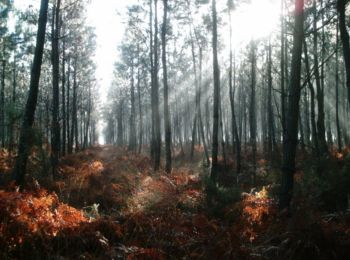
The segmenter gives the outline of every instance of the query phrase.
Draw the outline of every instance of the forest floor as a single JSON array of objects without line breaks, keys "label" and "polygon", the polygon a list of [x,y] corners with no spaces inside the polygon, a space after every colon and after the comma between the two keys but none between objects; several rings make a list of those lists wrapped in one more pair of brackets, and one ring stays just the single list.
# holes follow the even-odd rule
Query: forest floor
[{"label": "forest floor", "polygon": [[[48,178],[32,179],[24,191],[18,191],[16,187],[0,180],[0,259],[69,259],[73,258],[86,259],[292,259],[349,259],[350,251],[350,215],[348,211],[326,213],[316,210],[304,200],[300,198],[292,217],[285,212],[278,213],[273,185],[266,185],[250,192],[248,187],[240,191],[237,187],[218,188],[207,181],[205,169],[202,165],[199,153],[195,163],[185,159],[175,159],[173,173],[169,175],[161,171],[157,173],[153,172],[150,159],[146,156],[132,154],[123,149],[119,149],[111,146],[99,146],[62,158],[59,167],[59,175],[54,182]],[[5,176],[9,174],[13,161],[8,153],[3,150],[0,156],[0,173]],[[39,153],[35,153],[31,156],[29,168],[34,172],[37,164]]]}]

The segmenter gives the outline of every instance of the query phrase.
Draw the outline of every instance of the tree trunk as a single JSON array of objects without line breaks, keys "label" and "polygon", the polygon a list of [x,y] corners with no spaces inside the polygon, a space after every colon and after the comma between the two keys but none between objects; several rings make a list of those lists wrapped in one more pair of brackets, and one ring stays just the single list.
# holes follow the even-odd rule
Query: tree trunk
[{"label": "tree trunk", "polygon": [[313,31],[314,29],[313,38],[313,49],[314,67],[314,71],[316,84],[318,109],[317,126],[317,135],[320,153],[325,155],[327,152],[327,144],[325,138],[325,123],[324,100],[324,95],[323,90],[321,85],[321,81],[319,69],[318,52],[318,43],[317,20],[316,0],[313,0],[313,5],[314,11],[313,16]]},{"label": "tree trunk", "polygon": [[134,76],[134,63],[133,59],[134,59],[132,56],[131,69],[131,74],[130,93],[131,108],[130,119],[129,139],[129,148],[128,146],[129,151],[136,152],[136,128],[135,119],[136,115],[135,110],[136,112],[135,105],[135,95]]},{"label": "tree trunk", "polygon": [[346,19],[345,11],[346,11],[347,0],[337,0],[337,7],[339,23],[340,38],[342,43],[343,49],[343,55],[345,64],[346,76],[346,85],[348,93],[348,101],[350,104],[350,39],[349,34],[347,30]]},{"label": "tree trunk", "polygon": [[13,172],[13,177],[17,185],[23,185],[25,176],[27,159],[29,154],[30,147],[30,143],[32,126],[34,121],[35,111],[37,103],[38,92],[42,61],[44,45],[45,41],[45,37],[47,18],[48,4],[48,0],[41,0],[37,35],[36,42],[35,52],[32,66],[28,98],[26,103],[22,125],[20,134],[20,138],[18,151],[18,155],[15,166]]},{"label": "tree trunk", "polygon": [[294,15],[295,19],[293,37],[293,45],[289,91],[288,100],[288,107],[286,113],[286,133],[283,144],[282,180],[279,204],[280,209],[289,208],[292,197],[293,187],[294,182],[293,178],[295,170],[295,160],[298,135],[298,123],[299,107],[300,93],[301,63],[301,58],[304,33],[303,34],[304,12],[304,0],[295,0],[295,13]]},{"label": "tree trunk", "polygon": [[285,113],[286,109],[285,98],[285,61],[285,52],[286,54],[285,47],[285,29],[284,18],[284,1],[281,1],[281,53],[280,70],[281,76],[280,80],[281,88],[281,116],[282,134],[282,138],[283,138],[285,134],[286,122]]},{"label": "tree trunk", "polygon": [[273,84],[272,79],[272,51],[271,42],[269,42],[268,53],[268,96],[267,100],[268,110],[267,108],[268,114],[267,113],[268,119],[268,152],[271,160],[272,153],[275,148],[275,137],[274,116],[273,110],[272,93]]},{"label": "tree trunk", "polygon": [[256,140],[257,130],[256,109],[256,46],[254,40],[251,44],[251,88],[249,116],[250,130],[250,146],[252,147],[253,173],[253,185],[257,184],[256,183],[256,159],[257,147]]},{"label": "tree trunk", "polygon": [[337,137],[338,151],[341,152],[342,150],[342,138],[340,126],[339,113],[339,68],[339,48],[339,28],[337,25],[336,36],[336,55],[335,60],[336,58],[335,71],[335,88],[336,93],[335,94],[336,102],[335,106],[336,114],[336,121]]},{"label": "tree trunk", "polygon": [[67,136],[66,134],[67,130],[66,111],[66,92],[65,88],[66,80],[66,71],[65,67],[66,63],[65,50],[65,40],[63,40],[63,46],[62,50],[63,54],[62,59],[62,75],[61,84],[62,106],[62,133],[61,148],[61,152],[62,156],[65,156],[66,152],[66,144]]},{"label": "tree trunk", "polygon": [[[72,152],[72,144],[71,137],[72,133],[70,130],[70,113],[68,112],[66,116],[67,138],[67,150],[68,154],[71,154]],[[67,111],[70,111],[70,82],[71,70],[70,57],[68,57],[67,66],[68,66],[67,77]]]},{"label": "tree trunk", "polygon": [[60,135],[59,112],[59,48],[60,26],[60,5],[61,1],[57,0],[56,4],[53,8],[52,27],[52,50],[51,54],[52,70],[53,97],[52,122],[52,128],[51,151],[51,156],[52,176],[55,176],[55,173],[58,162],[60,149]]},{"label": "tree trunk", "polygon": [[161,147],[161,140],[160,123],[159,100],[159,93],[158,70],[159,64],[158,51],[158,18],[157,14],[158,4],[158,0],[154,0],[154,11],[155,15],[154,24],[154,33],[153,56],[153,70],[152,99],[151,101],[152,105],[152,122],[153,136],[152,140],[153,154],[153,167],[155,171],[159,170],[160,165]]},{"label": "tree trunk", "polygon": [[218,60],[218,54],[217,25],[217,17],[216,4],[216,0],[212,0],[212,8],[213,30],[212,40],[213,58],[213,70],[214,88],[213,103],[214,101],[213,110],[213,122],[212,145],[212,159],[211,178],[213,181],[217,181],[218,167],[218,141],[219,119],[219,103],[220,81],[220,74]]},{"label": "tree trunk", "polygon": [[310,95],[311,103],[310,101],[311,111],[311,122],[313,149],[314,154],[316,155],[318,160],[319,160],[320,155],[319,144],[318,140],[316,120],[315,103],[315,93],[311,80],[311,75],[309,63],[308,58],[308,51],[306,42],[304,37],[304,48],[305,64],[307,80],[308,87],[310,91]]},{"label": "tree trunk", "polygon": [[168,100],[168,83],[167,66],[166,45],[167,23],[168,2],[167,0],[163,0],[164,10],[163,22],[162,27],[162,53],[163,73],[163,77],[164,99],[164,118],[165,140],[165,148],[166,162],[165,169],[168,174],[170,174],[172,168],[171,163],[172,165],[171,158],[171,131],[170,114]]},{"label": "tree trunk", "polygon": [[140,154],[142,150],[143,138],[143,116],[142,112],[141,93],[141,87],[140,64],[140,56],[139,45],[138,48],[138,64],[137,81],[138,100],[139,106],[139,144],[138,153]]}]

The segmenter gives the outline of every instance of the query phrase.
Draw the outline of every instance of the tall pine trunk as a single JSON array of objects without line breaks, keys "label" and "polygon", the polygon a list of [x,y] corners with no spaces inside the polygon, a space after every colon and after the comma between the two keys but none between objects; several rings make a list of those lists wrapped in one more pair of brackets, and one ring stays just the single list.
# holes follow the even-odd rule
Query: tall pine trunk
[{"label": "tall pine trunk", "polygon": [[56,4],[53,8],[52,29],[52,51],[51,55],[52,69],[53,98],[52,120],[51,153],[52,176],[54,176],[58,162],[60,150],[60,135],[59,112],[59,48],[60,26],[60,5],[61,1],[57,0]]},{"label": "tall pine trunk", "polygon": [[170,165],[172,164],[171,157],[171,131],[170,114],[168,100],[168,82],[167,67],[166,44],[167,24],[168,2],[167,0],[163,0],[164,10],[163,22],[162,27],[162,53],[163,73],[163,77],[164,99],[164,118],[165,140],[165,150],[166,162],[165,169],[168,174],[170,174],[172,166]]},{"label": "tall pine trunk", "polygon": [[37,101],[42,62],[47,20],[48,4],[48,0],[41,0],[41,4],[40,8],[39,17],[38,27],[34,57],[32,65],[29,92],[25,108],[23,120],[20,133],[20,137],[18,151],[18,155],[15,166],[13,172],[13,177],[17,185],[23,185],[25,177],[27,161],[30,149],[32,127],[33,125]]},{"label": "tall pine trunk", "polygon": [[289,208],[292,197],[294,181],[293,179],[295,171],[295,160],[298,137],[298,127],[299,105],[300,95],[301,87],[300,89],[301,69],[301,58],[304,33],[303,34],[304,12],[304,0],[295,0],[295,11],[294,16],[295,20],[294,25],[291,70],[289,90],[288,95],[288,105],[286,113],[286,133],[283,142],[283,151],[282,174],[281,190],[279,204],[280,209]]},{"label": "tall pine trunk", "polygon": [[212,144],[212,159],[211,178],[213,181],[217,181],[218,167],[218,141],[219,119],[219,103],[220,81],[220,74],[218,60],[218,52],[217,21],[216,0],[212,0],[212,6],[213,32],[212,39],[213,61],[213,72],[214,86],[214,90],[213,103],[214,101],[213,110],[213,121]]}]

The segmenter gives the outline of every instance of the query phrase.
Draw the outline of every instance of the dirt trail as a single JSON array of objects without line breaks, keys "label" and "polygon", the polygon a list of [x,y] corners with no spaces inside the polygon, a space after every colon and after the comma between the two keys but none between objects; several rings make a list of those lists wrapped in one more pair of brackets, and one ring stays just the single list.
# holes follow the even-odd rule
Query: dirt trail
[{"label": "dirt trail", "polygon": [[[198,173],[196,176],[191,169],[174,170],[172,175],[168,176],[162,173],[153,173],[150,160],[147,156],[133,154],[123,149],[118,149],[112,146],[99,146],[77,154],[62,159],[61,164],[61,171],[63,179],[59,187],[56,191],[66,202],[78,207],[87,207],[98,204],[100,209],[103,214],[122,216],[139,212],[161,206],[161,203],[165,207],[174,202],[183,190],[189,188],[188,184],[193,184],[197,189],[200,188]],[[188,195],[188,198],[181,194],[183,200],[193,204],[201,201],[202,194],[198,191]]]}]

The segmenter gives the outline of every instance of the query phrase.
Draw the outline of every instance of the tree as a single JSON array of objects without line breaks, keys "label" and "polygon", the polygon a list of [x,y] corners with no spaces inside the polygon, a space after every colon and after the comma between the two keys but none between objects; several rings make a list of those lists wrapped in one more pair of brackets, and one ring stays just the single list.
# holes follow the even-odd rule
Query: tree
[{"label": "tree", "polygon": [[212,41],[213,63],[213,69],[214,89],[213,103],[214,101],[213,109],[213,122],[212,145],[212,158],[211,179],[216,181],[218,172],[218,141],[219,119],[219,103],[220,81],[220,74],[218,60],[218,50],[217,21],[216,0],[212,0],[212,26],[213,30],[212,35]]},{"label": "tree", "polygon": [[[154,166],[153,164],[155,172],[160,168],[161,145],[160,117],[159,106],[159,88],[158,69],[159,65],[158,50],[158,14],[157,10],[158,6],[158,0],[154,0],[154,24],[153,26],[152,19],[152,11],[150,15],[151,24],[150,22],[151,29],[154,26],[154,33],[153,37],[154,37],[152,44],[150,45],[151,53],[151,75],[152,79],[151,86],[152,91],[151,92],[152,114],[152,151]],[[152,10],[152,0],[150,0],[150,7]],[[151,39],[152,37],[152,29],[151,31]]]},{"label": "tree", "polygon": [[60,135],[59,112],[59,72],[60,74],[59,67],[59,48],[60,26],[60,16],[61,0],[57,0],[53,8],[52,23],[52,50],[51,54],[52,68],[53,99],[52,120],[52,138],[51,143],[52,151],[51,156],[52,172],[52,176],[54,176],[58,161],[60,149]]},{"label": "tree", "polygon": [[165,169],[168,174],[170,174],[172,166],[171,165],[171,129],[170,116],[168,96],[168,91],[167,58],[166,47],[167,21],[168,6],[168,2],[167,0],[163,0],[163,6],[164,12],[162,28],[162,53],[163,73],[163,77],[164,99],[164,118],[165,140],[165,148],[166,162]]},{"label": "tree", "polygon": [[36,109],[40,76],[41,70],[46,29],[48,8],[48,0],[41,0],[41,1],[37,34],[35,52],[31,72],[30,84],[29,89],[29,93],[27,101],[24,112],[23,120],[21,128],[19,144],[18,151],[18,155],[15,166],[13,172],[13,177],[18,185],[23,185],[25,177],[27,160],[30,148],[31,129],[34,121],[35,109]]},{"label": "tree", "polygon": [[250,136],[250,144],[252,148],[253,162],[253,185],[257,184],[256,183],[256,160],[257,146],[256,141],[257,129],[256,108],[256,61],[256,44],[253,40],[251,43],[251,82],[250,103],[249,114]]},{"label": "tree", "polygon": [[337,7],[339,23],[340,38],[342,43],[343,49],[343,56],[345,64],[346,76],[346,83],[348,94],[348,101],[350,104],[350,39],[349,34],[347,30],[346,19],[345,11],[346,11],[347,0],[337,0]]},{"label": "tree", "polygon": [[292,197],[295,168],[295,162],[296,150],[298,139],[298,128],[299,108],[301,71],[301,59],[303,40],[304,8],[304,0],[295,0],[294,21],[293,43],[291,67],[290,82],[288,96],[288,104],[286,114],[286,133],[283,142],[283,151],[282,174],[281,191],[279,201],[279,205],[280,209],[289,208]]}]

